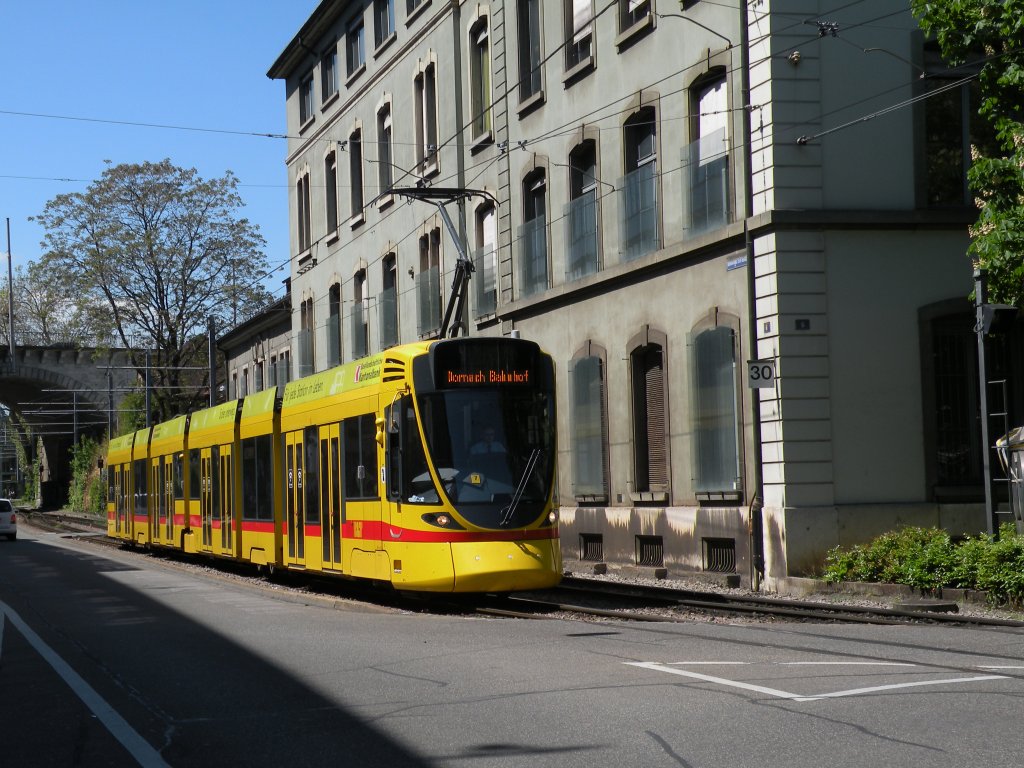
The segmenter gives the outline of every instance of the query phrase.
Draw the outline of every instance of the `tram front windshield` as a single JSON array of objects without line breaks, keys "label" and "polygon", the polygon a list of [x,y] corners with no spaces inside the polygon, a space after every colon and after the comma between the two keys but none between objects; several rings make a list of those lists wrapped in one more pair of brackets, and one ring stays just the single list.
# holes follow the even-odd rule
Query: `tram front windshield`
[{"label": "tram front windshield", "polygon": [[533,387],[481,387],[436,392],[419,396],[419,406],[428,452],[448,499],[464,518],[477,526],[499,528],[525,525],[538,517],[550,497],[554,463],[554,411],[552,394]]}]

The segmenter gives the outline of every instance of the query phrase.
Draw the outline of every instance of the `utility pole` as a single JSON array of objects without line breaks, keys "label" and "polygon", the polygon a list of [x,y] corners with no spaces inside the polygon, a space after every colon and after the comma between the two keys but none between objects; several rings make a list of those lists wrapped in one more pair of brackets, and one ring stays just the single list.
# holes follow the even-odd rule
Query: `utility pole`
[{"label": "utility pole", "polygon": [[114,436],[114,409],[113,386],[113,379],[111,371],[108,370],[106,376],[107,380],[108,408],[108,415],[107,436],[110,441]]},{"label": "utility pole", "polygon": [[12,265],[13,255],[11,250],[10,219],[6,218],[7,247],[8,277],[8,316],[9,320],[8,325],[9,346],[11,373],[14,374],[17,372],[17,365],[15,355],[13,290],[13,270]]},{"label": "utility pole", "polygon": [[216,404],[216,374],[217,370],[216,361],[215,328],[215,319],[213,315],[208,315],[208,350],[209,372],[209,406],[212,407]]},{"label": "utility pole", "polygon": [[998,533],[995,517],[992,488],[990,453],[990,444],[987,387],[988,389],[986,364],[985,343],[986,326],[985,319],[985,308],[987,300],[987,284],[985,271],[977,267],[973,273],[975,284],[975,294],[977,349],[979,372],[980,410],[984,496],[988,534],[993,535]]},{"label": "utility pole", "polygon": [[145,355],[145,400],[146,420],[145,425],[148,429],[152,424],[151,397],[152,382],[151,384],[151,351],[147,348]]}]

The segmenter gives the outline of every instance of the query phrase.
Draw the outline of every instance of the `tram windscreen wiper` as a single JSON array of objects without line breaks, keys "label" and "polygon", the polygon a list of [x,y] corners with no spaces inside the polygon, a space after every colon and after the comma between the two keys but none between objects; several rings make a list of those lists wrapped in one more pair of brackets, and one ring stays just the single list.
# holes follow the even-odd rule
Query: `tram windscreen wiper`
[{"label": "tram windscreen wiper", "polygon": [[539,448],[535,448],[531,453],[528,459],[525,469],[510,503],[501,510],[502,517],[499,523],[500,528],[507,525],[511,520],[524,492],[526,485],[536,466],[540,458],[542,452]]}]

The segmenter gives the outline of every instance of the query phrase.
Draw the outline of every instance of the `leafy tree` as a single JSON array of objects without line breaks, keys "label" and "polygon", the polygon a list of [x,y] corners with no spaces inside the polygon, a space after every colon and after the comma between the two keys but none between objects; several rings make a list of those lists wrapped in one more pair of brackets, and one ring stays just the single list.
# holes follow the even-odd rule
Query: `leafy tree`
[{"label": "leafy tree", "polygon": [[979,82],[982,99],[980,114],[995,130],[997,142],[994,153],[972,146],[972,164],[968,179],[980,211],[976,224],[972,227],[970,252],[977,265],[987,270],[990,301],[1024,307],[1024,123],[1024,0],[911,0],[911,7],[923,30],[936,38],[944,58],[952,65],[960,65],[983,54]]},{"label": "leafy tree", "polygon": [[41,269],[84,306],[102,305],[109,313],[115,338],[132,353],[132,364],[144,377],[146,349],[150,350],[155,418],[163,419],[199,406],[205,399],[204,389],[210,385],[206,368],[207,317],[212,315],[220,328],[232,320],[233,310],[259,309],[271,298],[259,282],[267,269],[263,238],[257,226],[237,214],[243,203],[237,192],[237,178],[229,171],[222,178],[202,179],[194,169],[182,169],[167,160],[111,166],[83,192],[61,195],[48,202],[43,213],[36,218],[46,231]]},{"label": "leafy tree", "polygon": [[[19,266],[14,270],[14,294],[15,340],[17,344],[46,346],[55,345],[96,345],[110,337],[110,318],[105,306],[81,300],[52,279],[40,262],[32,262],[27,267]],[[0,336],[5,344],[9,343],[8,292],[6,285],[0,291],[0,300],[3,310],[0,320]]]}]

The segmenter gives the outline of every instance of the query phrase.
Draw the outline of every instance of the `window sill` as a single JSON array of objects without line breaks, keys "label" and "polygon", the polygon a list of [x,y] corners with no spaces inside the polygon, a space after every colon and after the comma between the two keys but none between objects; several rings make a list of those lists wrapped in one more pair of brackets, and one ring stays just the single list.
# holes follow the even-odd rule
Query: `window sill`
[{"label": "window sill", "polygon": [[419,171],[422,178],[430,178],[439,174],[440,170],[439,162],[435,159],[424,161],[421,165]]},{"label": "window sill", "polygon": [[296,265],[296,271],[298,275],[304,274],[316,266],[316,260],[312,258],[312,253],[311,249],[307,249],[299,253]]},{"label": "window sill", "polygon": [[299,129],[299,133],[300,135],[304,133],[314,124],[316,119],[315,115],[309,117],[306,121],[300,124]]},{"label": "window sill", "polygon": [[414,9],[408,13],[405,23],[407,27],[411,25],[425,10],[430,4],[430,0],[424,0]]},{"label": "window sill", "polygon": [[360,212],[353,215],[348,221],[348,226],[353,230],[357,228],[365,223],[365,218],[364,213]]},{"label": "window sill", "polygon": [[339,100],[340,96],[340,92],[336,90],[331,94],[326,97],[322,102],[321,107],[321,111],[325,111],[329,107]]},{"label": "window sill", "polygon": [[621,31],[615,40],[615,44],[620,53],[631,46],[654,29],[655,23],[655,18],[652,12],[626,29]]},{"label": "window sill", "polygon": [[378,210],[383,210],[391,206],[394,202],[394,194],[387,193],[382,195],[377,199],[376,203]]},{"label": "window sill", "polygon": [[492,131],[488,130],[487,132],[473,139],[470,149],[471,154],[475,155],[494,143],[494,139]]},{"label": "window sill", "polygon": [[325,245],[332,245],[338,241],[340,236],[338,228],[333,228],[329,230],[325,240]]},{"label": "window sill", "polygon": [[576,82],[588,75],[596,69],[595,57],[591,55],[566,70],[562,77],[562,82],[565,88],[569,88]]},{"label": "window sill", "polygon": [[522,118],[545,103],[545,94],[543,89],[540,89],[518,105],[517,110],[517,115]]},{"label": "window sill", "polygon": [[365,73],[366,69],[365,61],[355,70],[347,76],[346,83],[346,87],[349,87]]},{"label": "window sill", "polygon": [[700,492],[695,493],[695,498],[701,506],[711,506],[724,503],[731,503],[735,504],[740,502],[743,496],[742,491],[734,490],[728,491]]},{"label": "window sill", "polygon": [[631,491],[628,495],[631,502],[636,503],[662,503],[667,502],[669,497],[668,492],[664,491],[651,491],[635,492]]},{"label": "window sill", "polygon": [[388,36],[377,45],[373,53],[375,59],[381,56],[397,39],[397,33],[393,30]]}]

